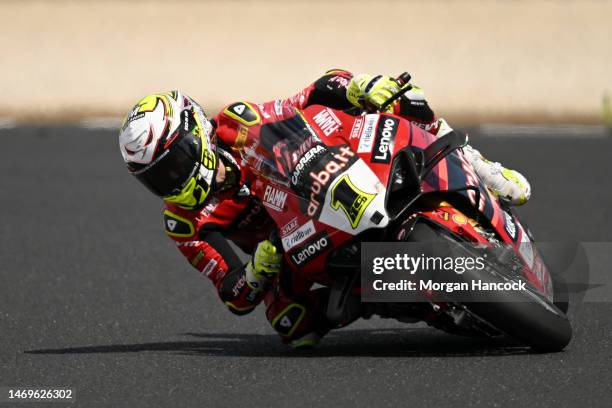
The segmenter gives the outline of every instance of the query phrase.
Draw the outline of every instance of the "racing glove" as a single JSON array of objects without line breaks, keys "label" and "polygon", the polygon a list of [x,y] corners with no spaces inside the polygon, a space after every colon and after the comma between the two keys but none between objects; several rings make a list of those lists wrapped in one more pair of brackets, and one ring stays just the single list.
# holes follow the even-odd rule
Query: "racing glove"
[{"label": "racing glove", "polygon": [[[360,74],[353,77],[347,86],[346,95],[348,100],[355,106],[362,108],[373,107],[379,109],[389,98],[401,89],[394,79],[388,76],[380,75],[373,77],[368,74]],[[396,104],[399,103],[399,98],[384,110],[388,112],[393,112]]]},{"label": "racing glove", "polygon": [[246,266],[246,280],[248,285],[255,291],[262,290],[267,283],[280,272],[281,266],[282,254],[278,252],[277,248],[268,240],[264,240],[258,244],[251,259]]}]

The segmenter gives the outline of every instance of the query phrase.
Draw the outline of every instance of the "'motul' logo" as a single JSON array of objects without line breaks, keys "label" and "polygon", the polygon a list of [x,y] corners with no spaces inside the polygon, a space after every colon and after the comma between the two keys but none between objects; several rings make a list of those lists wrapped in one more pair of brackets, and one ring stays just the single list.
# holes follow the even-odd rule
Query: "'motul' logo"
[{"label": "'motul' logo", "polygon": [[380,163],[389,163],[392,155],[394,142],[398,127],[399,119],[384,116],[384,120],[380,121],[376,133],[374,148],[372,154],[371,162]]}]

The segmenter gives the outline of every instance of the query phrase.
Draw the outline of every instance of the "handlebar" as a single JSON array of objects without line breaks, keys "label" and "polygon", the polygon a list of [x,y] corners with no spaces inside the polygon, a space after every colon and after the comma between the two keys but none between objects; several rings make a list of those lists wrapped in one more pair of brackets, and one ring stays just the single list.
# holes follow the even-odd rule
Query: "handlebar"
[{"label": "handlebar", "polygon": [[381,107],[377,110],[380,112],[384,111],[388,106],[412,88],[412,86],[409,82],[411,78],[411,76],[408,72],[404,72],[398,76],[397,81],[400,86],[400,90],[393,95],[381,105]]},{"label": "handlebar", "polygon": [[[375,112],[381,112],[385,110],[389,105],[408,91],[412,89],[412,85],[409,83],[411,76],[408,72],[404,72],[395,79],[401,87],[398,92],[393,95],[380,106]],[[358,107],[352,107],[344,111],[352,115],[357,115],[363,112],[365,109]],[[375,111],[369,111],[366,107],[365,112],[373,113]]]}]

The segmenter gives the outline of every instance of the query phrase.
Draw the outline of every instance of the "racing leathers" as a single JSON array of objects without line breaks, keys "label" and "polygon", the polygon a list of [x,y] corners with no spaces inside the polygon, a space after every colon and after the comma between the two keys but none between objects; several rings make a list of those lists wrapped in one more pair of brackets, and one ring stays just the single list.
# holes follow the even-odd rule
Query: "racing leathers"
[{"label": "racing leathers", "polygon": [[[220,298],[233,313],[240,315],[249,313],[263,300],[266,306],[266,316],[283,341],[297,347],[312,345],[331,328],[325,317],[328,290],[324,288],[311,290],[312,283],[298,279],[283,280],[276,276],[271,281],[255,282],[249,278],[249,269],[230,246],[229,240],[247,254],[252,254],[259,243],[269,238],[274,224],[259,201],[252,196],[249,187],[254,177],[245,166],[240,168],[240,151],[248,137],[257,137],[262,127],[296,116],[296,109],[303,109],[310,105],[317,104],[337,109],[348,109],[355,106],[357,102],[349,100],[346,93],[354,75],[344,70],[332,70],[292,97],[261,104],[239,101],[226,106],[213,120],[216,129],[217,143],[225,147],[220,152],[232,152],[224,157],[220,157],[222,161],[232,161],[240,170],[239,190],[229,197],[214,197],[200,210],[186,210],[170,203],[165,203],[164,218],[166,232],[176,243],[179,249],[194,267],[213,282]],[[421,91],[415,87],[388,109],[435,134],[446,128],[446,123],[437,119],[425,100]]]}]

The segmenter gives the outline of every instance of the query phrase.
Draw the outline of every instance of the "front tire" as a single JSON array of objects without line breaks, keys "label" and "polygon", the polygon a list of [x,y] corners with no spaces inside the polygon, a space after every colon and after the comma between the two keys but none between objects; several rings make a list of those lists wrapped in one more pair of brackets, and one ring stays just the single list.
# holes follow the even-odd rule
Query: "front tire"
[{"label": "front tire", "polygon": [[[500,331],[540,352],[554,352],[563,350],[571,340],[572,334],[572,329],[568,318],[560,309],[540,295],[524,289],[524,291],[499,291],[483,292],[483,301],[466,303],[461,301],[453,302],[452,293],[448,295],[448,302],[461,303],[469,313],[485,321]],[[429,242],[449,245],[456,241],[448,239],[428,224],[421,222],[416,224],[408,239],[413,242]],[[507,281],[499,274],[490,272],[488,268],[481,270],[473,269],[456,276],[461,280],[467,282],[474,280],[480,280],[484,282],[501,283]],[[516,276],[516,280],[522,279]]]}]

